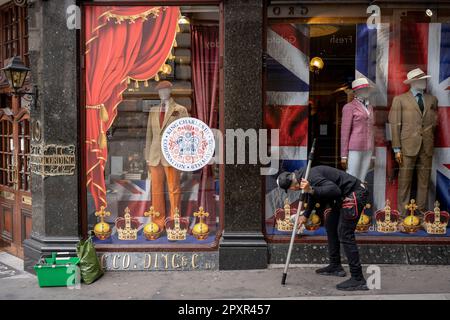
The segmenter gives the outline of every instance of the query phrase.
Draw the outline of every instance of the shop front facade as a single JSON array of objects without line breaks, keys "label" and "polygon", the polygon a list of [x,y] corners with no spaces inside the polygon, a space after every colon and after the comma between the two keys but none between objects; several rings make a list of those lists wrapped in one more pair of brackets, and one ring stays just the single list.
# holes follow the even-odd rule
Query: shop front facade
[{"label": "shop front facade", "polygon": [[[292,5],[277,1],[165,1],[29,1],[27,5],[31,82],[38,85],[38,101],[30,106],[31,122],[29,127],[32,210],[32,232],[24,244],[25,267],[29,270],[41,255],[53,251],[73,251],[79,239],[91,235],[106,270],[137,270],[141,271],[261,269],[284,263],[290,236],[289,214],[297,209],[299,196],[295,192],[283,193],[276,187],[276,177],[282,171],[292,171],[306,165],[307,154],[313,139],[318,140],[315,163],[343,169],[345,138],[342,126],[344,105],[354,99],[351,83],[358,78],[366,78],[373,89],[368,100],[373,111],[373,158],[365,176],[371,195],[358,235],[363,263],[449,264],[449,238],[445,223],[449,204],[448,125],[450,58],[448,51],[450,39],[450,5],[443,2],[434,4],[381,2],[375,7],[357,1],[321,3],[310,1]],[[427,93],[439,102],[435,105],[425,98],[424,107],[436,114],[437,123],[432,127],[434,142],[425,205],[419,208],[422,197],[414,177],[408,199],[410,211],[400,208],[398,174],[389,122],[394,98],[408,91],[407,73],[419,67],[428,76]],[[324,208],[318,206],[314,221],[297,241],[292,263],[327,263],[327,253]],[[439,219],[444,232],[433,234],[430,219]],[[216,151],[199,168],[192,165],[203,160],[212,144]],[[258,140],[259,161],[254,161],[253,134]],[[409,218],[414,223],[406,229],[401,226]],[[272,161],[262,161],[269,149]],[[270,143],[261,138],[266,135],[271,136]],[[418,209],[410,204],[417,198]]]}]

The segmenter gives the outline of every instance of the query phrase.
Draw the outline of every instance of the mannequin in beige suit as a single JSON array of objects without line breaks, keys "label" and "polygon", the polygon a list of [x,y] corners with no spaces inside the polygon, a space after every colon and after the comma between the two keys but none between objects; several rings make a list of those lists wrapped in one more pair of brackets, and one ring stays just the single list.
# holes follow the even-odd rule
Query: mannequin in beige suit
[{"label": "mannequin in beige suit", "polygon": [[407,213],[405,206],[409,203],[411,195],[411,187],[414,171],[417,171],[417,188],[416,201],[420,212],[426,212],[427,198],[431,173],[432,160],[434,149],[434,141],[435,129],[437,125],[437,111],[438,103],[437,98],[424,92],[426,88],[428,76],[421,69],[415,69],[408,73],[408,78],[405,83],[411,85],[411,90],[401,95],[394,98],[391,110],[389,116],[389,121],[391,126],[392,144],[397,161],[400,167],[399,172],[398,199],[398,208],[400,212]]},{"label": "mannequin in beige suit", "polygon": [[180,208],[181,189],[180,188],[180,172],[168,164],[162,153],[161,146],[161,142],[164,131],[171,123],[181,118],[189,117],[187,109],[180,105],[176,104],[171,96],[172,90],[172,84],[167,81],[162,81],[156,88],[158,91],[161,101],[161,105],[150,112],[148,121],[146,141],[145,156],[151,180],[152,205],[156,211],[161,215],[153,220],[163,230],[166,216],[165,185],[167,181],[170,204],[170,216],[173,217],[176,208]]}]

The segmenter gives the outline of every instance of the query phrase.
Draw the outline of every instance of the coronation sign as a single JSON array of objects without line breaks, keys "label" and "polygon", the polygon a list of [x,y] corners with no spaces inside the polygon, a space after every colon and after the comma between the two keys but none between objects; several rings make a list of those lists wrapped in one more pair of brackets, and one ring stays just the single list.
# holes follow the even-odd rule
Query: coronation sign
[{"label": "coronation sign", "polygon": [[165,131],[162,138],[161,146],[164,157],[171,166],[178,170],[186,172],[191,172],[199,170],[208,165],[214,155],[215,149],[215,139],[212,131],[203,121],[193,118],[182,118],[170,124]]}]

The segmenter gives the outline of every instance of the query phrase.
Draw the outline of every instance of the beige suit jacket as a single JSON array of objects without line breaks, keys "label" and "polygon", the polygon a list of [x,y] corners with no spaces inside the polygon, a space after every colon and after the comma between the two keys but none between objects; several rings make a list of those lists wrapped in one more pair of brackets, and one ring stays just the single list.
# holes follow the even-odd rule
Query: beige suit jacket
[{"label": "beige suit jacket", "polygon": [[423,144],[424,151],[427,156],[433,156],[434,142],[435,129],[437,125],[438,107],[438,103],[437,98],[428,94],[423,95],[425,109],[423,116],[416,99],[411,91],[394,98],[389,117],[389,122],[391,127],[392,143],[393,148],[400,148],[404,155],[413,157],[417,156]]},{"label": "beige suit jacket", "polygon": [[158,107],[151,110],[148,119],[146,140],[145,157],[148,165],[155,166],[162,165],[166,167],[170,166],[162,154],[161,143],[163,133],[168,126],[175,121],[181,118],[189,117],[187,109],[183,106],[176,104],[174,100],[170,98],[169,104],[162,127],[160,125],[160,114],[161,106]]}]

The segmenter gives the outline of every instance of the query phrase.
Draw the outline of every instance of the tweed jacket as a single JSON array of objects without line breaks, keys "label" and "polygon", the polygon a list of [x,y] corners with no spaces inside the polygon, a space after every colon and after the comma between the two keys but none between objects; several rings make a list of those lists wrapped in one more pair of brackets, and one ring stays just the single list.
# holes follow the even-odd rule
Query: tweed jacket
[{"label": "tweed jacket", "polygon": [[147,132],[146,137],[145,158],[148,165],[155,166],[162,165],[166,167],[170,166],[162,154],[162,148],[161,143],[164,130],[173,122],[181,118],[189,117],[187,109],[183,106],[179,105],[172,99],[170,99],[169,104],[162,127],[160,125],[160,114],[161,106],[153,108],[150,112],[148,119]]},{"label": "tweed jacket", "polygon": [[436,97],[428,94],[423,95],[425,109],[423,115],[420,109],[416,99],[410,90],[408,92],[394,98],[389,116],[389,121],[391,129],[392,143],[393,148],[399,148],[405,156],[417,156],[422,146],[424,151],[427,156],[432,156],[434,149],[434,136],[438,121],[438,102]]}]

